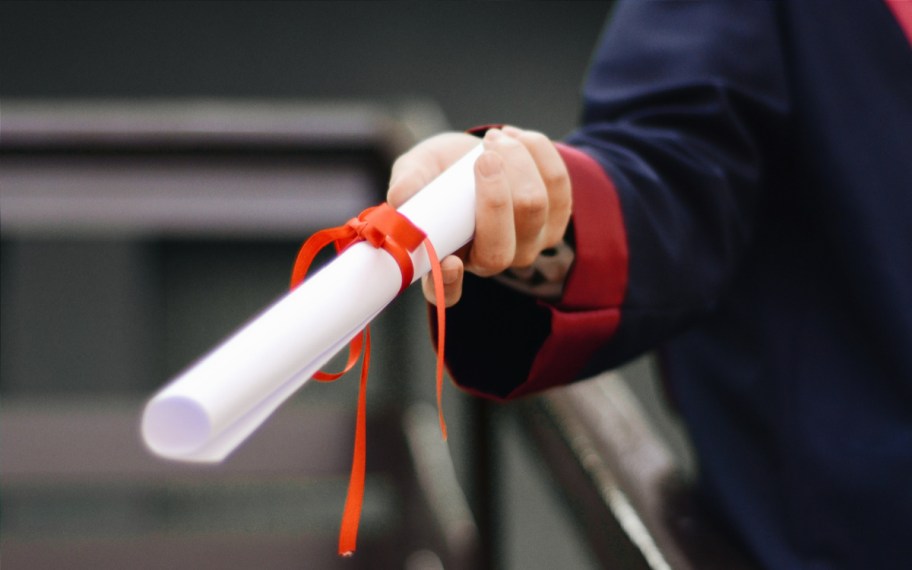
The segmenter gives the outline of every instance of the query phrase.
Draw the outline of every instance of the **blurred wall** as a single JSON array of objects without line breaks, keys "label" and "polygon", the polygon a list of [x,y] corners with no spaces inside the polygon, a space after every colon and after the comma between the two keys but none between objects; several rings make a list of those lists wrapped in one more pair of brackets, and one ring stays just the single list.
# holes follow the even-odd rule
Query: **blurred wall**
[{"label": "blurred wall", "polygon": [[125,2],[0,2],[0,97],[205,97],[399,100],[412,97],[430,98],[439,104],[454,127],[463,128],[486,122],[510,122],[560,136],[572,127],[577,117],[578,95],[589,57],[611,3],[597,2]]}]

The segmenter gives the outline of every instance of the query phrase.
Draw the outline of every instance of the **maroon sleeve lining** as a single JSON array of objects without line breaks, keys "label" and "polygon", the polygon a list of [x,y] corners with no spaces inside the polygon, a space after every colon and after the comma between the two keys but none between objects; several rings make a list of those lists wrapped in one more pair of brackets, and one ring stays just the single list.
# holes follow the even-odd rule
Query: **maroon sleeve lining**
[{"label": "maroon sleeve lining", "polygon": [[570,173],[573,191],[573,221],[576,257],[560,301],[555,304],[540,302],[551,311],[551,331],[535,357],[528,379],[511,394],[510,398],[571,382],[577,378],[597,349],[611,339],[620,323],[622,303],[626,292],[628,276],[628,243],[619,199],[614,183],[596,161],[583,151],[558,143],[558,149]]}]

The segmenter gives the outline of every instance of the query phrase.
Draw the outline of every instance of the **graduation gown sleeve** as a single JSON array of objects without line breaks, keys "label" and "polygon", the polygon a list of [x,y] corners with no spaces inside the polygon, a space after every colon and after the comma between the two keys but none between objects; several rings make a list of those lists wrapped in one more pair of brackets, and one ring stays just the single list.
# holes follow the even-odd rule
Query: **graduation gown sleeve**
[{"label": "graduation gown sleeve", "polygon": [[571,173],[574,204],[570,236],[577,254],[561,299],[549,303],[517,293],[493,281],[467,276],[462,300],[448,311],[447,364],[453,378],[466,390],[489,397],[507,399],[561,384],[619,365],[655,346],[713,308],[750,239],[758,196],[771,162],[778,161],[776,139],[782,135],[788,110],[787,90],[782,65],[775,3],[742,0],[722,2],[670,2],[637,0],[618,4],[593,59],[585,87],[582,124],[558,147]]}]

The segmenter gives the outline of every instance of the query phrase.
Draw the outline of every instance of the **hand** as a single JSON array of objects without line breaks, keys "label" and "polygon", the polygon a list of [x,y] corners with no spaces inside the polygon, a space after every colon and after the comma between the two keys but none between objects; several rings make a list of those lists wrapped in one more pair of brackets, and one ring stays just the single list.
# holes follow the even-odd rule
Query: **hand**
[{"label": "hand", "polygon": [[[529,267],[544,249],[552,247],[561,241],[567,228],[571,212],[571,184],[566,167],[552,141],[540,133],[511,127],[488,130],[483,139],[484,151],[475,163],[476,199],[476,227],[473,241],[456,253],[441,260],[443,274],[445,306],[453,306],[461,297],[463,273],[467,271],[485,277],[500,273],[510,267]],[[393,166],[387,200],[394,208],[399,206],[479,143],[478,138],[464,133],[445,133],[425,140],[397,159]],[[423,292],[428,301],[436,303],[433,287],[426,276],[422,282]]]}]

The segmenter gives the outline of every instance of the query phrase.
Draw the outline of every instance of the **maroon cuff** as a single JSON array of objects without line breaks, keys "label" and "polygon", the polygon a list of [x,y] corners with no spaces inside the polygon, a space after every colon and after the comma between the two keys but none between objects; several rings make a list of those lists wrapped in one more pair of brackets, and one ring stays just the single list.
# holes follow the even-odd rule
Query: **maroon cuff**
[{"label": "maroon cuff", "polygon": [[621,306],[625,296],[628,276],[628,250],[627,235],[619,198],[614,183],[596,160],[580,150],[563,144],[556,144],[558,149],[570,173],[573,191],[573,211],[575,247],[575,264],[569,275],[560,306],[568,310],[600,309]]},{"label": "maroon cuff", "polygon": [[551,332],[536,355],[528,379],[511,394],[510,398],[568,383],[578,378],[597,349],[611,339],[620,323],[622,303],[626,292],[628,277],[628,244],[619,198],[614,184],[596,160],[578,149],[562,144],[556,145],[570,173],[573,196],[573,223],[575,243],[575,260],[567,280],[562,298],[556,303],[540,302],[551,311]]},{"label": "maroon cuff", "polygon": [[491,129],[499,129],[503,128],[504,124],[496,123],[492,123],[490,124],[486,124],[475,126],[465,131],[468,134],[473,135],[480,138],[483,138],[486,132]]}]

